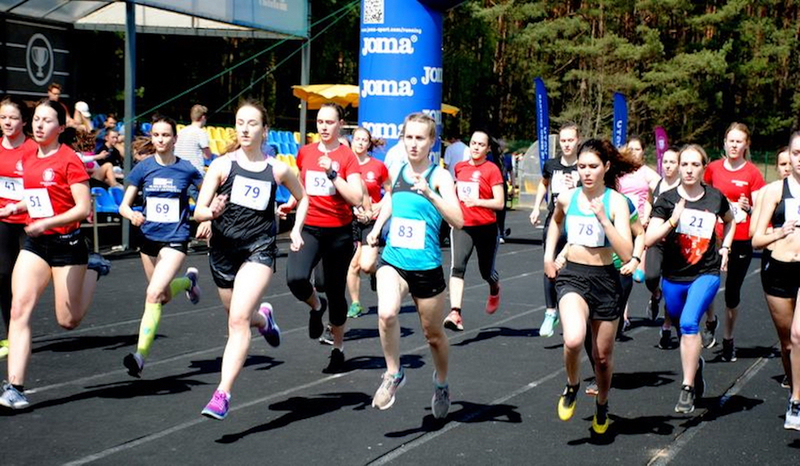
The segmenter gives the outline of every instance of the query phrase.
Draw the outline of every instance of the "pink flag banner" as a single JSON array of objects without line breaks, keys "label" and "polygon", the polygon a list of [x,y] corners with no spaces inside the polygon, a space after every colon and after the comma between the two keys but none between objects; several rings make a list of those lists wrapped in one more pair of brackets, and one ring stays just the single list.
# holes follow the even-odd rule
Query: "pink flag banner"
[{"label": "pink flag banner", "polygon": [[662,176],[662,171],[661,166],[663,155],[669,146],[667,134],[663,127],[658,126],[654,129],[655,137],[656,157],[657,165],[656,169],[658,174]]}]

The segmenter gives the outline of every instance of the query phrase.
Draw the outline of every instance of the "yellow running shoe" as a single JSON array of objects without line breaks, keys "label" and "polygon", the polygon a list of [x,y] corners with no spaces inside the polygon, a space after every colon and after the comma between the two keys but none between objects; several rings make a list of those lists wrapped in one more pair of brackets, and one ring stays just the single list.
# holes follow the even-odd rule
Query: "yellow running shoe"
[{"label": "yellow running shoe", "polygon": [[577,394],[580,385],[567,385],[564,390],[563,394],[560,396],[558,404],[558,415],[560,420],[567,421],[571,419],[575,410]]},{"label": "yellow running shoe", "polygon": [[607,430],[610,424],[608,416],[608,402],[604,405],[596,404],[596,412],[593,418],[592,427],[593,432],[600,435],[604,434]]}]

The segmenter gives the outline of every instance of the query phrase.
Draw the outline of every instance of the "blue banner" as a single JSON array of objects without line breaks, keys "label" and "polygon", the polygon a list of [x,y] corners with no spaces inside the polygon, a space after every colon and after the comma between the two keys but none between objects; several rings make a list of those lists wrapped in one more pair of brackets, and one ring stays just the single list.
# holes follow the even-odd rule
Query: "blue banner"
[{"label": "blue banner", "polygon": [[615,92],[613,98],[613,117],[612,140],[615,147],[620,148],[627,143],[627,136],[628,114],[627,104],[625,96],[621,93]]},{"label": "blue banner", "polygon": [[[373,137],[385,139],[390,149],[398,140],[405,115],[416,112],[423,112],[431,116],[437,123],[437,135],[441,137],[442,67],[442,14],[437,10],[427,7],[416,0],[362,0],[360,34],[359,87],[359,124],[371,131]],[[438,136],[430,156],[435,162],[440,159],[441,145]]]},{"label": "blue banner", "polygon": [[537,133],[539,145],[539,153],[540,169],[543,169],[545,163],[549,158],[549,137],[550,133],[549,116],[548,100],[546,88],[542,79],[537,77],[535,81],[536,117],[537,115]]}]

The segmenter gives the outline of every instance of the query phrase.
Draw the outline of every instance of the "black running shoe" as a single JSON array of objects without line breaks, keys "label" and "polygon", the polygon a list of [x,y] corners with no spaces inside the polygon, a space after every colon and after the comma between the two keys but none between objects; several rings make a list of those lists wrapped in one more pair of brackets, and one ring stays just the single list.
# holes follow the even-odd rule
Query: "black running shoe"
[{"label": "black running shoe", "polygon": [[728,362],[733,362],[737,361],[736,351],[733,339],[723,339],[723,349],[721,357],[723,361]]},{"label": "black running shoe", "polygon": [[716,343],[715,334],[718,324],[718,318],[713,321],[706,321],[705,328],[701,333],[702,346],[706,348],[712,348]]},{"label": "black running shoe", "polygon": [[322,334],[324,330],[323,316],[327,308],[327,300],[324,298],[319,298],[321,305],[320,310],[313,310],[309,311],[309,325],[308,330],[310,339],[318,339]]},{"label": "black running shoe", "polygon": [[656,300],[655,296],[651,295],[650,299],[648,302],[647,308],[648,316],[651,321],[655,321],[659,317],[660,298]]},{"label": "black running shoe", "polygon": [[660,339],[658,345],[659,348],[664,350],[672,348],[672,342],[671,329],[663,329],[663,327],[660,331]]},{"label": "black running shoe", "polygon": [[323,373],[330,374],[335,374],[340,373],[344,371],[345,359],[344,354],[341,350],[337,348],[333,348],[331,352],[328,366],[322,370]]},{"label": "black running shoe", "polygon": [[675,412],[687,414],[693,412],[695,408],[694,403],[695,393],[692,387],[687,385],[683,385],[680,393],[678,402],[674,408]]}]

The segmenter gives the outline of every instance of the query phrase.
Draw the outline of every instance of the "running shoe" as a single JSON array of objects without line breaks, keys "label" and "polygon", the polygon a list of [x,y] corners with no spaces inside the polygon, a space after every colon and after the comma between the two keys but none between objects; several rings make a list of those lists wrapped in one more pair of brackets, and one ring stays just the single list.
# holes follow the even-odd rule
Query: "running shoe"
[{"label": "running shoe", "polygon": [[396,374],[390,374],[386,371],[382,376],[382,381],[373,398],[372,406],[381,410],[389,409],[395,403],[395,393],[405,384],[406,380],[403,368]]},{"label": "running shoe", "polygon": [[431,407],[434,418],[438,419],[442,419],[447,416],[451,404],[449,392],[449,386],[446,382],[444,386],[440,386],[436,379],[436,373],[435,370],[433,374],[434,392],[431,402]]},{"label": "running shoe", "polygon": [[365,313],[362,305],[358,302],[352,302],[349,307],[347,315],[348,318],[356,318],[361,317]]},{"label": "running shoe", "polygon": [[701,356],[698,362],[698,367],[694,379],[694,384],[695,398],[698,400],[702,399],[705,391],[706,385],[704,378],[704,370],[705,362],[703,357]]},{"label": "running shoe", "polygon": [[214,394],[209,402],[201,412],[202,415],[217,420],[223,420],[227,416],[231,397],[221,390],[215,390]]},{"label": "running shoe", "polygon": [[627,332],[631,329],[632,325],[629,319],[623,319],[622,328],[622,332]]},{"label": "running shoe", "polygon": [[190,288],[186,292],[186,296],[192,304],[196,305],[200,300],[201,295],[201,291],[198,282],[198,269],[194,267],[187,268],[187,271],[185,277],[189,279],[191,283]]},{"label": "running shoe", "polygon": [[136,378],[140,378],[143,368],[144,362],[140,355],[132,353],[130,353],[124,357],[123,362],[124,367],[128,370],[129,375]]},{"label": "running shoe", "polygon": [[556,327],[559,323],[559,316],[557,311],[546,311],[544,318],[539,330],[539,335],[542,337],[549,338],[553,336]]},{"label": "running shoe", "polygon": [[790,400],[788,408],[786,414],[785,419],[784,428],[788,430],[789,429],[796,430],[800,431],[800,400]]},{"label": "running shoe", "polygon": [[90,270],[94,270],[98,275],[98,279],[103,276],[110,274],[111,262],[104,258],[100,254],[96,253],[90,253],[88,259],[87,268]]},{"label": "running shoe", "polygon": [[596,411],[593,418],[592,424],[592,428],[593,432],[599,435],[605,434],[610,424],[608,416],[608,403],[602,405],[596,402]]},{"label": "running shoe", "polygon": [[713,321],[706,321],[705,326],[705,330],[703,330],[701,334],[702,344],[704,348],[710,348],[714,347],[716,343],[715,334],[718,324],[718,318]]},{"label": "running shoe", "polygon": [[334,341],[334,338],[332,334],[331,324],[329,322],[325,327],[323,334],[319,337],[318,341],[322,344],[329,345],[333,345]]},{"label": "running shoe", "polygon": [[266,324],[264,327],[258,329],[259,333],[263,336],[269,345],[273,347],[278,347],[281,342],[281,331],[274,319],[273,309],[270,303],[266,302],[260,304],[258,312],[265,318]]},{"label": "running shoe", "polygon": [[460,313],[456,310],[452,310],[448,316],[444,320],[444,327],[453,331],[462,331],[464,330],[462,318]]},{"label": "running shoe", "polygon": [[29,402],[25,395],[12,386],[10,383],[4,382],[2,395],[0,395],[0,405],[12,409],[23,409],[29,406]]},{"label": "running shoe", "polygon": [[733,339],[723,339],[723,348],[721,356],[723,361],[728,362],[733,362],[737,361],[736,351]]},{"label": "running shoe", "polygon": [[599,390],[596,382],[593,382],[586,386],[585,393],[588,396],[597,396],[599,392]]},{"label": "running shoe", "polygon": [[333,348],[330,355],[329,362],[328,366],[322,370],[323,373],[330,374],[335,374],[339,373],[344,372],[345,358],[343,351],[337,348]]},{"label": "running shoe", "polygon": [[316,339],[320,337],[324,330],[324,326],[322,318],[327,308],[327,300],[320,297],[320,310],[309,310],[309,325],[308,330],[310,339]]},{"label": "running shoe", "polygon": [[6,338],[5,340],[0,340],[0,359],[3,359],[7,357],[9,353],[9,342]]},{"label": "running shoe", "polygon": [[648,316],[651,321],[655,321],[659,315],[660,299],[656,299],[652,294],[648,302],[646,311]]},{"label": "running shoe", "polygon": [[501,291],[499,283],[498,285],[498,291],[496,295],[490,294],[488,297],[485,310],[487,314],[494,314],[498,310],[500,303]]},{"label": "running shoe", "polygon": [[695,391],[691,386],[687,385],[683,385],[680,393],[678,402],[674,408],[675,412],[687,414],[693,412],[695,408],[694,403],[695,395]]},{"label": "running shoe", "polygon": [[672,348],[672,342],[671,329],[663,329],[663,327],[660,331],[660,339],[658,345],[659,348],[664,350]]},{"label": "running shoe", "polygon": [[500,245],[501,244],[505,244],[505,238],[503,237],[499,237],[498,241]]},{"label": "running shoe", "polygon": [[781,382],[781,387],[786,389],[790,389],[791,387],[791,382],[790,378],[786,375],[784,375]]},{"label": "running shoe", "polygon": [[577,394],[579,388],[579,384],[577,385],[566,385],[563,394],[560,396],[558,404],[558,415],[560,420],[567,421],[571,419],[574,413],[576,404]]}]

